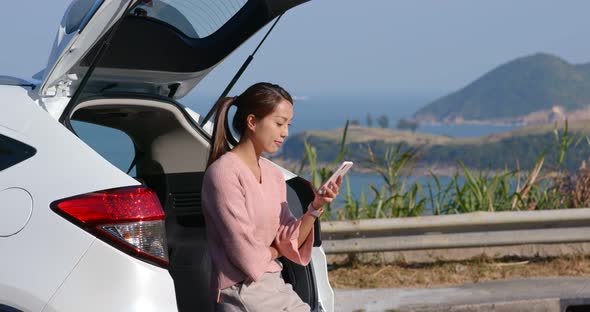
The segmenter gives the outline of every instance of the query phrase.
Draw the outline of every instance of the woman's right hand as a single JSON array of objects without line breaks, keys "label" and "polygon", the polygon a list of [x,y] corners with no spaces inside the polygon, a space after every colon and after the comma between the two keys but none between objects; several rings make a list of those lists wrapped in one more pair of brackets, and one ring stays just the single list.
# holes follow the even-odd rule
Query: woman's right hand
[{"label": "woman's right hand", "polygon": [[330,182],[324,190],[324,194],[319,194],[314,188],[315,197],[312,203],[314,209],[318,210],[322,208],[326,204],[332,202],[337,196],[339,192],[340,187],[342,183],[342,176],[338,176],[335,182]]}]

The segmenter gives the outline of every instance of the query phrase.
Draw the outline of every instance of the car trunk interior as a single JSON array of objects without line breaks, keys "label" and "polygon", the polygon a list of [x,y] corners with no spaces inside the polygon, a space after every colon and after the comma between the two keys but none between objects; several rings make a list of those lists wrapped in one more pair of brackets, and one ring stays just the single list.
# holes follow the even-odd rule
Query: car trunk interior
[{"label": "car trunk interior", "polygon": [[[209,294],[209,283],[210,267],[201,202],[201,187],[209,148],[208,135],[192,121],[189,115],[177,104],[166,99],[127,97],[106,98],[89,98],[76,105],[69,119],[117,129],[128,135],[133,143],[135,152],[135,178],[156,192],[166,213],[166,227],[170,262],[169,271],[174,281],[179,311],[203,311],[212,310]],[[313,310],[317,310],[317,292],[311,264],[305,267],[293,263],[286,259],[280,258],[284,268],[282,274],[286,281],[290,283],[301,298],[311,306]],[[293,214],[297,217],[301,216],[314,195],[305,181],[301,177],[288,180],[288,201]],[[316,222],[316,241],[315,246],[319,246],[319,224]]]}]

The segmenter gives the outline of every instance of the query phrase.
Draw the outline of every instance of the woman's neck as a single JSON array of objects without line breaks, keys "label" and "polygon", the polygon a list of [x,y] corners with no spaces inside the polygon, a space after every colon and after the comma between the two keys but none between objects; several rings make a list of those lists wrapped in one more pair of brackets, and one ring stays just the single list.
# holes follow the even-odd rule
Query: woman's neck
[{"label": "woman's neck", "polygon": [[262,153],[257,151],[252,141],[248,140],[242,141],[231,150],[235,153],[241,158],[252,168],[259,168],[259,160]]}]

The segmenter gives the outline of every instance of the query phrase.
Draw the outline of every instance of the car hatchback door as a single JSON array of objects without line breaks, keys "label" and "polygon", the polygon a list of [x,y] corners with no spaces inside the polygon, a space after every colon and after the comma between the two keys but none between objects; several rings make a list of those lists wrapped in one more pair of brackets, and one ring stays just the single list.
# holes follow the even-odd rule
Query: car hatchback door
[{"label": "car hatchback door", "polygon": [[[80,93],[87,95],[99,95],[110,92],[141,93],[178,99],[183,97],[195,86],[221,61],[274,18],[306,0],[75,0],[66,12],[52,50],[39,91],[39,95],[46,108],[57,118],[73,106],[64,104],[81,87]],[[89,79],[83,80],[91,68]]]}]

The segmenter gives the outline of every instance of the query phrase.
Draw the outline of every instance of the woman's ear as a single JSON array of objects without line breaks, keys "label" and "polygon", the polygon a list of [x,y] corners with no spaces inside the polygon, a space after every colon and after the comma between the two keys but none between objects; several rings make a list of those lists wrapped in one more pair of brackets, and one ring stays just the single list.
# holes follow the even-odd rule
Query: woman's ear
[{"label": "woman's ear", "polygon": [[256,125],[257,124],[256,120],[256,116],[253,114],[249,114],[246,118],[246,125],[251,131],[255,131]]}]

